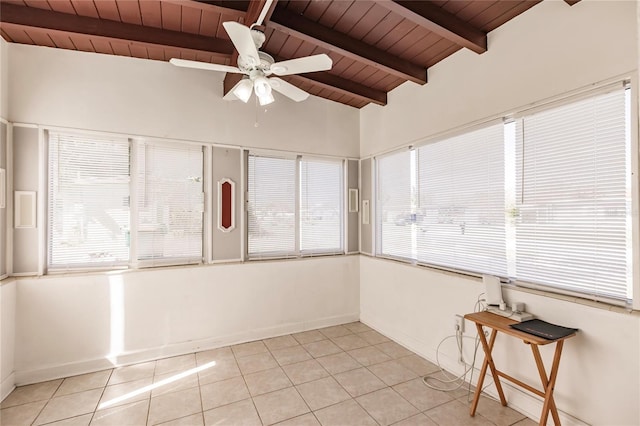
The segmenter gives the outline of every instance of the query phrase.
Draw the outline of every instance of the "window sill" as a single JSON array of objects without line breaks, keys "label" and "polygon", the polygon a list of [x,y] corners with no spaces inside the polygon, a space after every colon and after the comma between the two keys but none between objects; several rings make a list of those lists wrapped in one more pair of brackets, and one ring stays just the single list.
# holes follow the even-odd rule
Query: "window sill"
[{"label": "window sill", "polygon": [[309,255],[294,257],[279,257],[255,259],[248,259],[244,261],[238,259],[234,259],[213,261],[209,263],[197,263],[173,265],[149,265],[143,266],[139,265],[137,268],[108,268],[55,270],[43,275],[15,276],[11,276],[0,282],[2,284],[20,279],[40,279],[81,276],[91,276],[129,274],[141,272],[190,268],[201,268],[214,267],[226,265],[238,265],[258,262],[283,261],[291,261],[332,257],[341,257],[359,255],[359,253],[344,254],[323,254]]},{"label": "window sill", "polygon": [[[538,289],[531,288],[514,284],[503,284],[503,291],[510,291],[523,292],[527,293],[569,302],[603,310],[624,314],[640,316],[640,310],[629,307],[591,299],[587,296],[583,297],[573,295],[569,295]],[[420,263],[405,259],[370,255],[366,253],[361,253],[361,255],[377,260],[391,262],[411,267],[423,268],[435,272],[443,273],[452,276],[469,278],[482,279],[482,275],[477,273],[473,273],[466,271],[462,271]]]}]

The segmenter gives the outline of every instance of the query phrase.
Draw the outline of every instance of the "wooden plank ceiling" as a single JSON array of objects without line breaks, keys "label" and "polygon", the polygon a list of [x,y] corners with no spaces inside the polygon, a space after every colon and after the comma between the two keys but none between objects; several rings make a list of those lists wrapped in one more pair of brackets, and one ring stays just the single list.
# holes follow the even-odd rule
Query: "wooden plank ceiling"
[{"label": "wooden plank ceiling", "polygon": [[[386,105],[388,92],[406,81],[427,84],[427,69],[462,48],[481,54],[487,50],[487,33],[537,4],[541,0],[441,0],[427,1],[405,0],[277,0],[272,4],[262,27],[266,37],[262,50],[279,60],[291,59],[321,53],[327,53],[333,60],[332,70],[285,77],[289,82],[314,95],[358,108],[371,103]],[[237,21],[246,25],[254,24],[266,0],[237,1],[151,0],[0,0],[0,32],[5,41],[163,61],[178,58],[230,65],[236,65],[237,54],[222,25],[226,21]],[[228,74],[225,78],[225,93],[238,80],[238,74]]]}]

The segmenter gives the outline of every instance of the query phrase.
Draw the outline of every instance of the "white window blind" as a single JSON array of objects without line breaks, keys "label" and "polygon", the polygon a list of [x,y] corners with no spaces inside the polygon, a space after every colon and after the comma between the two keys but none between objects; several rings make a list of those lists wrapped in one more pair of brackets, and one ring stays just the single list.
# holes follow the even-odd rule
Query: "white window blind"
[{"label": "white window blind", "polygon": [[48,265],[50,269],[59,269],[72,267],[125,265],[129,259],[129,144],[127,140],[110,139],[50,132],[49,137],[49,170]]},{"label": "white window blind", "polygon": [[376,250],[379,255],[409,259],[415,259],[416,251],[416,242],[414,230],[417,220],[413,199],[415,188],[415,170],[414,152],[407,150],[377,158],[377,213],[376,217],[377,237]]},{"label": "white window blind", "polygon": [[137,249],[138,259],[148,264],[177,263],[199,263],[202,259],[202,233],[204,204],[203,195],[203,154],[202,147],[183,144],[179,145],[152,144],[138,143],[138,212]]},{"label": "white window blind", "polygon": [[326,253],[338,253],[342,251],[343,243],[343,180],[343,161],[329,161],[305,159],[303,158],[300,163],[300,249],[303,254]]},{"label": "white window blind", "polygon": [[278,257],[294,255],[296,250],[296,173],[297,165],[295,159],[275,158],[250,155],[248,162],[248,253],[250,258],[269,257]]},{"label": "white window blind", "polygon": [[631,299],[631,212],[629,112],[628,90],[620,89],[527,116],[518,121],[516,149],[517,164],[516,199],[518,214],[516,224],[516,275],[518,279],[552,286],[568,290],[621,299]]},{"label": "white window blind", "polygon": [[418,177],[418,206],[415,223],[417,236],[417,261],[476,272],[506,276],[505,221],[504,125],[500,123],[420,147],[417,151]]}]

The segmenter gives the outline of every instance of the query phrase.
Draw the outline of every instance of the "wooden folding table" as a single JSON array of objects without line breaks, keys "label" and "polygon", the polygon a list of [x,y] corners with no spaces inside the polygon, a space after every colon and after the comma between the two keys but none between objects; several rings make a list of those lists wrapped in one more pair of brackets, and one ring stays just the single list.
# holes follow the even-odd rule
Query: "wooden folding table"
[{"label": "wooden folding table", "polygon": [[[499,377],[503,378],[543,398],[544,402],[539,424],[545,426],[550,412],[556,425],[561,425],[553,395],[564,340],[576,335],[575,332],[567,336],[553,340],[549,340],[508,327],[517,321],[488,312],[476,312],[464,316],[464,318],[475,323],[485,354],[485,358],[482,366],[470,412],[471,417],[475,415],[487,369],[490,369],[502,405],[506,407],[507,404]],[[531,347],[544,390],[537,389],[497,369],[495,365],[491,354],[498,332],[520,339]],[[549,376],[547,374],[539,350],[539,346],[556,343],[555,352]],[[488,342],[483,330],[483,326],[490,328],[491,332]]]}]

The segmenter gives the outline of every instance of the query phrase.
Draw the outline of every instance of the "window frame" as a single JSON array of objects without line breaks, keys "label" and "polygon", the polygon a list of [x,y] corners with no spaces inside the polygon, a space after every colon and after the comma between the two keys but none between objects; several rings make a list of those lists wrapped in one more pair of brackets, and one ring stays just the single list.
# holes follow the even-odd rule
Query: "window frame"
[{"label": "window frame", "polygon": [[[135,218],[135,227],[132,220],[131,227],[131,235],[135,231],[135,250],[131,250],[130,259],[130,264],[135,268],[142,268],[185,265],[194,265],[206,263],[206,238],[205,234],[207,213],[207,205],[206,201],[207,187],[206,183],[207,171],[205,158],[207,151],[203,145],[196,144],[151,140],[146,138],[137,138],[135,139],[130,139],[131,152],[130,159],[130,165],[131,175],[136,177],[131,179],[131,191],[135,191],[135,195],[131,196],[131,207],[135,214],[131,214],[132,219]],[[202,175],[202,211],[200,239],[201,250],[199,258],[193,257],[168,257],[145,259],[140,259],[140,205],[139,170],[138,168],[141,150],[145,150],[147,146],[156,147],[165,147],[170,149],[174,149],[180,147],[196,147],[200,148],[202,157],[201,165]]]},{"label": "window frame", "polygon": [[[347,162],[346,158],[325,156],[277,152],[266,150],[245,149],[245,171],[244,175],[245,187],[245,196],[244,223],[245,235],[243,239],[244,245],[244,260],[251,261],[286,259],[325,256],[345,255],[347,244],[347,214],[346,210],[347,184]],[[265,254],[249,252],[249,221],[250,198],[249,177],[250,173],[249,160],[251,156],[256,157],[290,160],[295,162],[295,194],[294,227],[295,231],[294,250],[285,252],[265,252]],[[341,247],[336,250],[302,250],[301,245],[301,176],[302,162],[306,161],[339,163],[340,167],[340,243]]]},{"label": "window frame", "polygon": [[[375,205],[373,209],[374,224],[373,229],[374,236],[373,251],[375,256],[395,260],[416,264],[418,263],[415,257],[407,257],[399,255],[395,255],[389,252],[385,252],[384,245],[384,240],[382,234],[382,222],[379,218],[383,208],[383,204],[381,200],[380,185],[381,181],[380,174],[380,163],[387,159],[396,156],[408,155],[410,167],[415,168],[415,159],[413,146],[404,149],[396,150],[374,157],[375,161],[375,167],[374,171],[375,181],[375,185],[373,185]],[[416,205],[410,201],[409,207],[413,215]],[[409,185],[412,185],[412,177],[415,178],[410,171],[409,181]],[[411,245],[410,250],[415,248]],[[410,193],[408,198],[412,198]],[[411,193],[411,187],[408,191]]]},{"label": "window frame", "polygon": [[[187,141],[160,139],[149,137],[137,137],[113,133],[50,127],[43,130],[44,151],[46,154],[43,163],[45,179],[44,185],[47,195],[44,210],[46,227],[42,234],[44,251],[42,273],[49,275],[72,272],[93,272],[117,270],[132,270],[159,267],[195,265],[210,263],[208,259],[209,253],[206,242],[213,238],[207,234],[208,224],[208,218],[211,214],[207,201],[209,197],[209,190],[208,181],[210,181],[211,168],[210,161],[207,161],[207,156],[210,152],[209,145]],[[51,133],[55,133],[80,138],[113,140],[126,141],[129,149],[128,161],[129,169],[129,182],[128,186],[129,194],[129,253],[128,260],[116,264],[70,264],[59,266],[50,264],[50,223],[53,213],[51,209],[49,197],[50,185],[50,176],[52,165],[51,158],[49,158]],[[201,239],[202,248],[200,260],[196,261],[185,258],[170,258],[158,260],[138,260],[138,222],[139,218],[138,203],[138,151],[146,145],[176,147],[192,147],[197,146],[202,149],[203,197],[203,211]]]},{"label": "window frame", "polygon": [[[495,118],[471,124],[421,141],[407,148],[417,147],[463,133],[469,132],[480,126],[488,125],[496,120],[500,120],[507,124],[521,117],[538,111],[550,109],[564,104],[568,104],[603,93],[621,85],[629,88],[631,101],[627,119],[630,130],[630,152],[626,153],[630,157],[631,191],[631,212],[640,212],[640,198],[638,191],[640,184],[638,177],[639,148],[638,135],[639,120],[638,113],[638,85],[636,76],[632,85],[628,77],[619,77],[546,100],[530,104],[524,107],[518,108],[508,114],[501,114]],[[551,294],[556,294],[581,298],[634,309],[640,309],[640,232],[640,216],[632,213],[631,235],[632,235],[630,260],[632,279],[629,285],[632,296],[632,300],[624,300],[593,295],[587,292],[568,291],[564,289],[544,284],[528,282],[517,278],[501,277],[503,283],[507,283],[517,288],[526,288]],[[379,252],[377,239],[378,235],[378,207],[373,207],[375,225],[371,229],[374,256],[431,268],[467,275],[481,277],[481,273],[452,267],[446,267],[420,262],[415,259],[406,259],[384,255]],[[378,203],[379,174],[378,176],[379,158],[387,154],[399,151],[406,147],[387,151],[371,157],[373,161],[372,188],[375,193],[373,197],[374,203]]]},{"label": "window frame", "polygon": [[121,135],[100,133],[96,132],[84,132],[75,130],[63,129],[49,129],[44,132],[45,146],[43,150],[46,154],[46,171],[44,174],[46,182],[43,189],[46,191],[46,202],[43,208],[46,212],[45,229],[43,233],[44,241],[43,247],[44,255],[42,260],[43,264],[38,266],[42,268],[43,273],[63,273],[71,271],[91,271],[114,270],[121,270],[129,268],[130,262],[132,255],[131,245],[128,246],[128,259],[112,263],[77,263],[55,264],[51,263],[52,249],[52,223],[55,219],[52,211],[51,188],[52,183],[51,178],[53,164],[50,157],[51,142],[52,134],[57,134],[64,137],[75,138],[84,138],[96,140],[110,141],[120,143],[124,146],[126,144],[129,152],[128,157],[129,166],[128,183],[127,187],[128,191],[129,205],[129,235],[131,235],[131,199],[132,183],[130,163],[131,155],[131,143],[130,139]]},{"label": "window frame", "polygon": [[[348,195],[346,179],[347,171],[346,167],[348,162],[344,159],[331,159],[324,157],[306,155],[298,157],[298,205],[297,213],[298,221],[298,237],[297,241],[300,257],[305,257],[335,255],[345,254],[347,245],[347,231],[346,226],[347,220],[346,216],[348,213],[346,206],[347,197]],[[340,171],[339,184],[340,193],[338,194],[339,202],[339,237],[338,237],[341,246],[327,249],[302,249],[302,239],[304,238],[301,227],[302,223],[301,217],[302,179],[302,162],[317,163],[329,163],[337,165]]]},{"label": "window frame", "polygon": [[626,154],[629,165],[627,179],[630,179],[631,229],[630,253],[626,253],[629,260],[628,266],[631,270],[631,282],[627,283],[627,292],[631,294],[631,299],[617,298],[585,291],[580,291],[514,277],[506,279],[507,281],[517,287],[591,300],[617,306],[622,306],[635,309],[640,309],[640,282],[639,278],[640,270],[638,261],[640,253],[638,234],[640,230],[640,222],[637,214],[639,198],[638,193],[638,132],[633,130],[638,128],[637,106],[638,92],[637,84],[631,84],[629,78],[615,80],[594,89],[587,90],[546,103],[522,110],[512,116],[517,121],[538,113],[569,105],[617,90],[628,90],[629,102],[629,109],[625,111],[626,126],[629,133],[629,150]]}]

